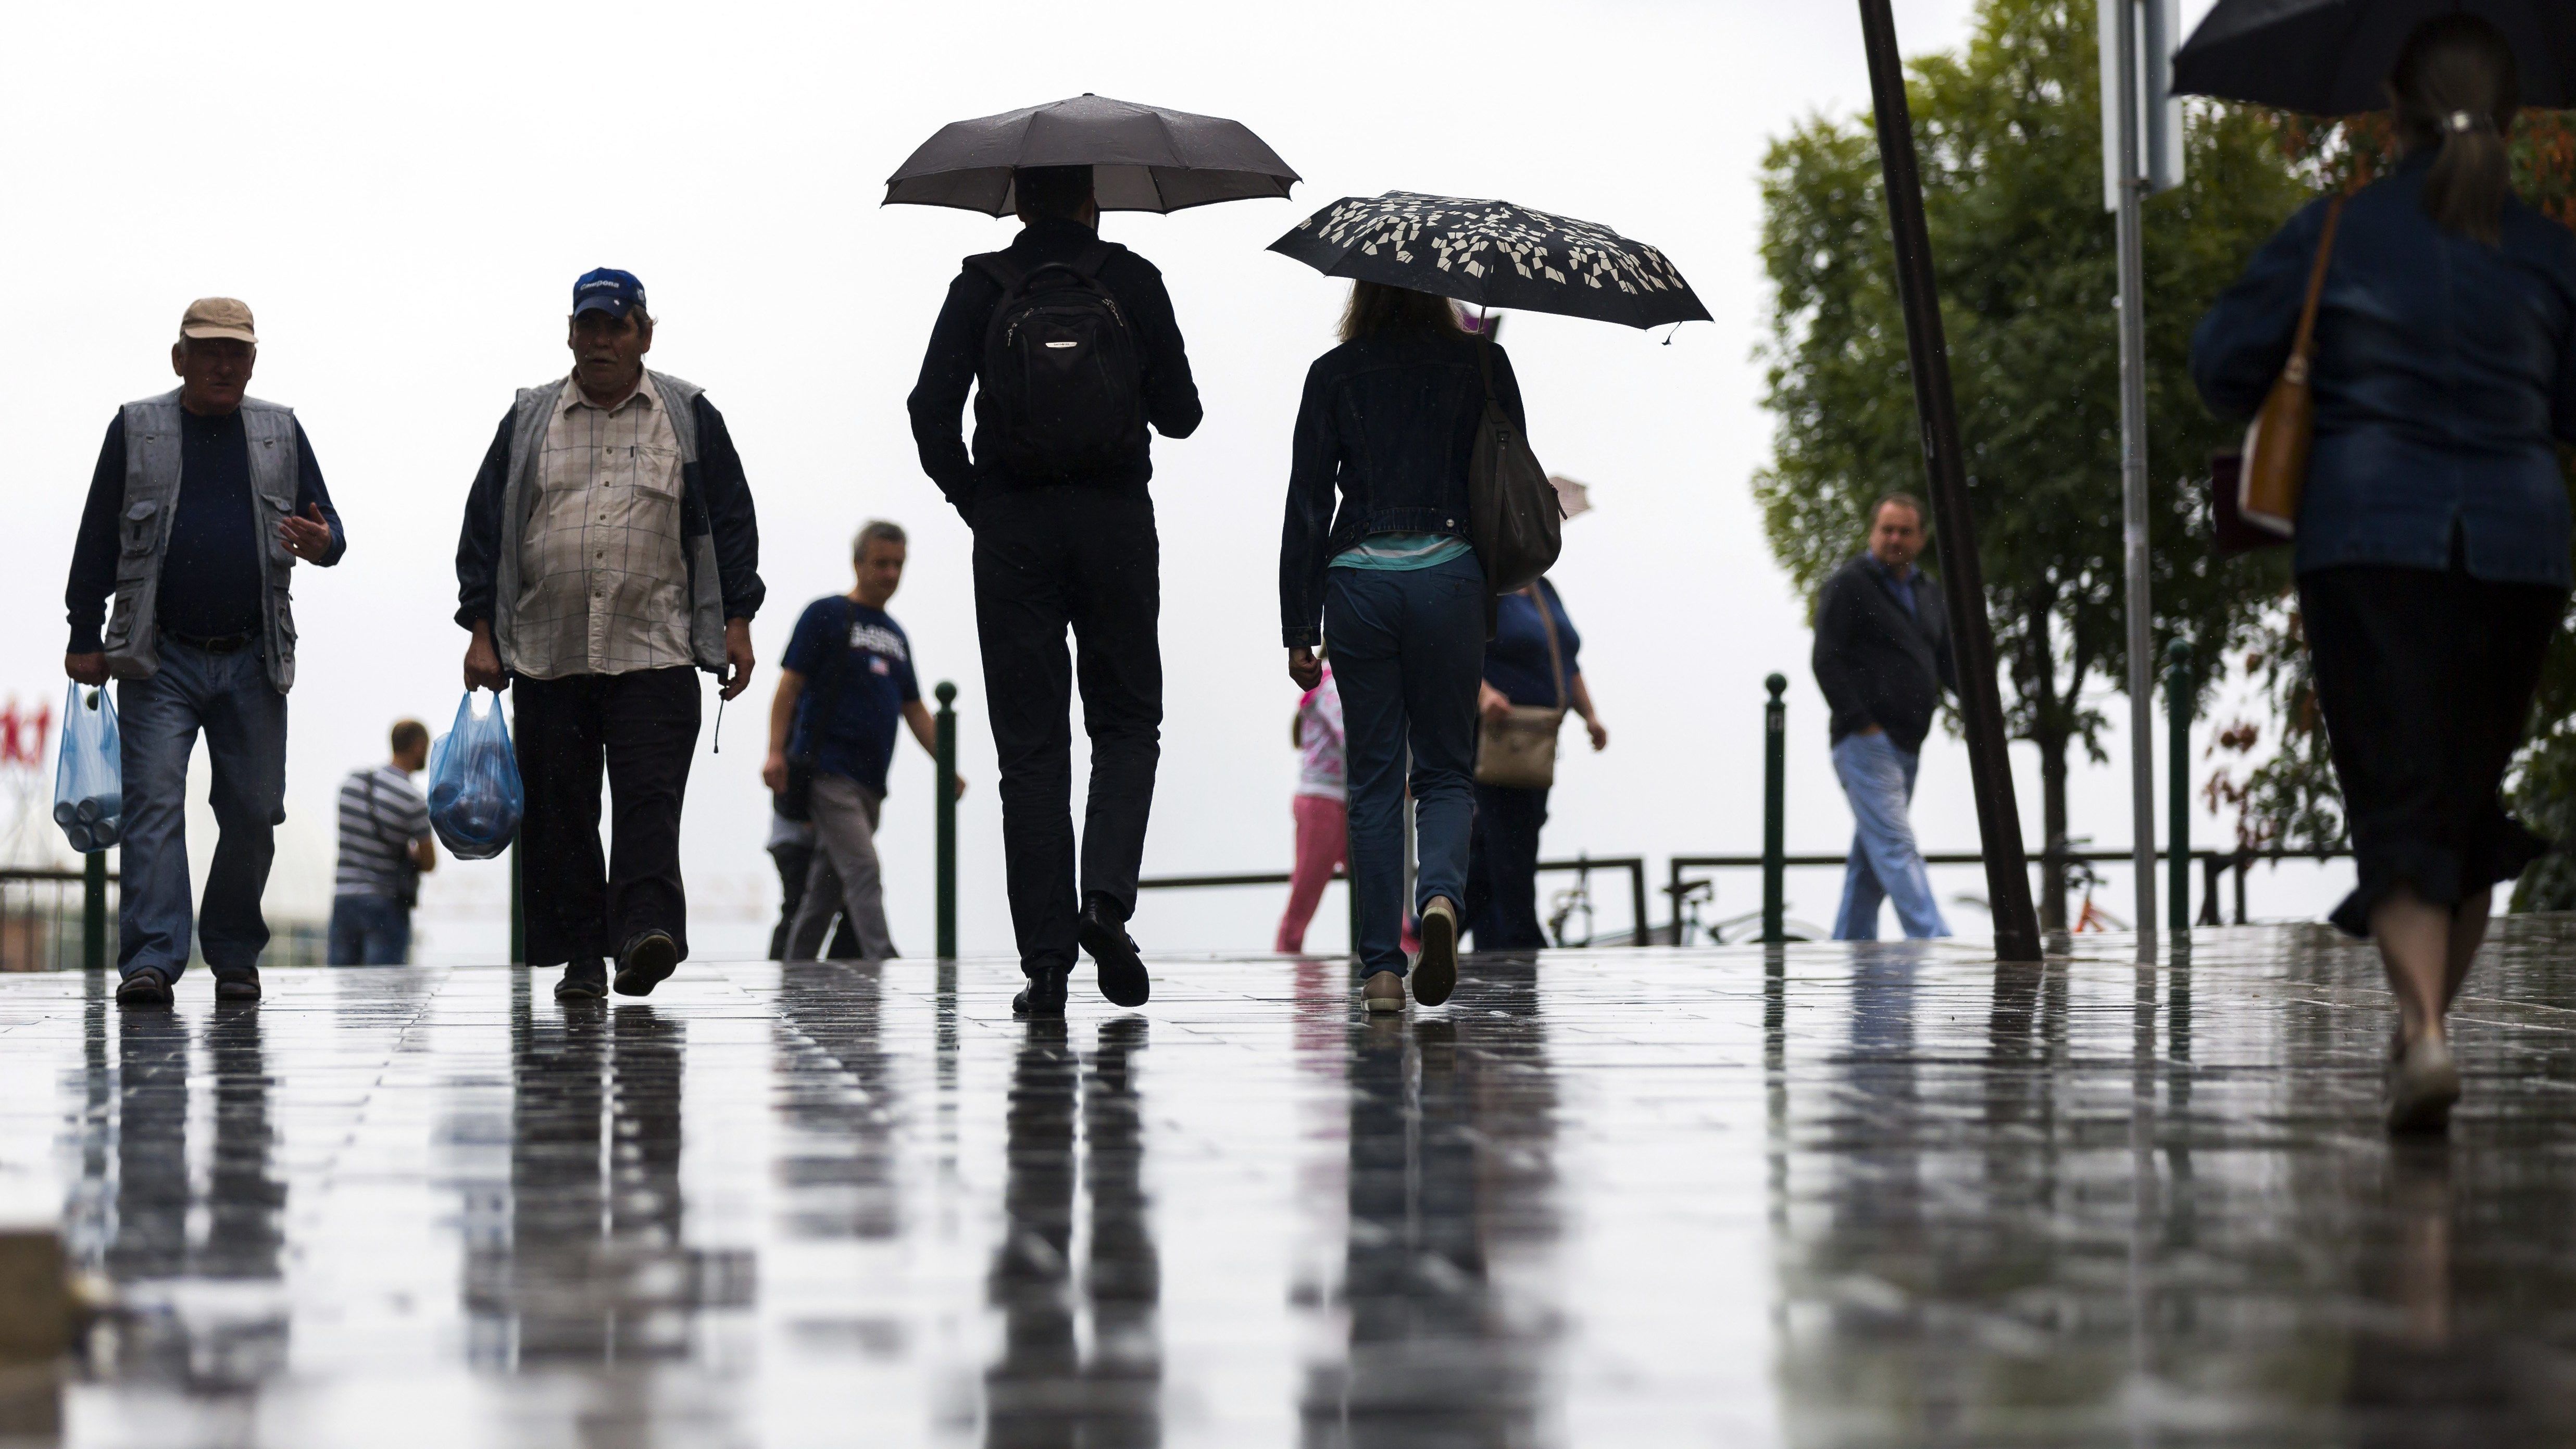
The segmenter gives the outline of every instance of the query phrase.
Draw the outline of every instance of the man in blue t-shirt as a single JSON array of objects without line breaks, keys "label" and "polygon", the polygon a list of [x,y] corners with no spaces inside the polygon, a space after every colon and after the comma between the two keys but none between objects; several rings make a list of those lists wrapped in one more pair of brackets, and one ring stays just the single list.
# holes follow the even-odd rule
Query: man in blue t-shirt
[{"label": "man in blue t-shirt", "polygon": [[935,751],[934,721],[920,697],[905,631],[883,610],[899,586],[906,558],[906,534],[897,524],[871,520],[852,545],[857,584],[849,594],[818,599],[801,614],[784,657],[770,721],[770,743],[762,777],[774,794],[787,791],[792,762],[812,778],[807,803],[815,846],[805,891],[786,943],[784,960],[814,960],[836,914],[844,916],[863,960],[896,956],[886,924],[874,835],[886,790],[898,719],[907,725],[925,750]]}]

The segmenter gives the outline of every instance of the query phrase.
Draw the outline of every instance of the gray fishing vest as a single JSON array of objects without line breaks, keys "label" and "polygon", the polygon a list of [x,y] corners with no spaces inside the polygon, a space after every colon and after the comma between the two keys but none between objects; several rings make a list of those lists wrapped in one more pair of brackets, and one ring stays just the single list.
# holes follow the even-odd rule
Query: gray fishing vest
[{"label": "gray fishing vest", "polygon": [[[572,380],[568,378],[517,393],[513,422],[511,462],[503,501],[501,541],[495,567],[493,639],[503,669],[515,668],[515,624],[521,596],[521,556],[527,523],[541,498],[541,461],[552,414]],[[671,425],[679,448],[683,473],[681,542],[691,584],[690,644],[693,661],[700,669],[721,674],[727,665],[722,585],[712,535],[686,472],[698,463],[698,439],[694,403],[704,390],[694,384],[648,369],[646,374]],[[691,535],[689,525],[693,504],[700,520],[699,532]]]},{"label": "gray fishing vest", "polygon": [[[148,679],[158,671],[157,595],[182,480],[181,392],[127,403],[121,411],[127,459],[113,609],[102,640],[109,670],[120,679]],[[280,523],[295,512],[300,473],[296,426],[291,408],[246,397],[239,410],[246,434],[252,503],[264,601],[261,613],[267,672],[272,686],[284,694],[295,678],[295,628],[289,596],[294,557],[279,540]]]}]

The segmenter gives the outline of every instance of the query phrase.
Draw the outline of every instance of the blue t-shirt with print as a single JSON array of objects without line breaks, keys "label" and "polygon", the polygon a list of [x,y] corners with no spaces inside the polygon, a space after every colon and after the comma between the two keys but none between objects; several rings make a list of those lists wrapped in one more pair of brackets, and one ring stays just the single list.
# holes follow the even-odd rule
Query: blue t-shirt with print
[{"label": "blue t-shirt with print", "polygon": [[791,731],[788,753],[797,757],[812,751],[817,773],[842,775],[883,796],[903,704],[920,699],[905,632],[884,612],[835,595],[809,604],[795,627],[782,664],[806,679]]}]

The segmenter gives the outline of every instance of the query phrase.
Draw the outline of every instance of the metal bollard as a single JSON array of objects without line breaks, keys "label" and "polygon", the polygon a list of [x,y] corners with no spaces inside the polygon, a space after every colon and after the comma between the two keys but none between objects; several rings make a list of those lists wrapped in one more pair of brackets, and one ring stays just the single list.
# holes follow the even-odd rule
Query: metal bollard
[{"label": "metal bollard", "polygon": [[1788,681],[1776,671],[1764,681],[1769,695],[1765,719],[1765,783],[1763,857],[1763,943],[1770,945],[1780,944],[1785,939],[1785,705],[1783,697]]},{"label": "metal bollard", "polygon": [[106,851],[87,852],[84,859],[83,970],[93,973],[103,971],[108,963],[106,892]]},{"label": "metal bollard", "polygon": [[935,715],[936,759],[937,777],[934,785],[936,832],[936,953],[939,960],[953,960],[957,955],[957,872],[956,779],[957,727],[954,706],[957,690],[953,682],[941,681],[933,691],[939,704]]},{"label": "metal bollard", "polygon": [[2167,686],[2169,718],[2168,922],[2177,941],[2190,929],[2190,728],[2193,715],[2191,646],[2178,637],[2168,644]]}]

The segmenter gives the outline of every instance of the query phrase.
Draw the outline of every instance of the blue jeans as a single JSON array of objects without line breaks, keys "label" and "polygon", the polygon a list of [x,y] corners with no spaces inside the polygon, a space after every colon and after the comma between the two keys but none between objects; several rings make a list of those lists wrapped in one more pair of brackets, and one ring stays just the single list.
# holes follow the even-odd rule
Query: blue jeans
[{"label": "blue jeans", "polygon": [[1892,901],[1907,939],[1946,937],[1951,934],[1941,917],[1907,816],[1920,756],[1897,749],[1883,734],[1853,733],[1832,746],[1832,760],[1855,818],[1855,835],[1848,859],[1846,884],[1834,930],[1836,940],[1876,940],[1881,900]]},{"label": "blue jeans", "polygon": [[[217,656],[165,637],[160,642],[161,666],[151,679],[122,681],[119,696],[124,811],[120,879],[119,969],[125,975],[149,967],[176,981],[189,962],[192,926],[206,962],[219,973],[252,969],[270,937],[260,906],[274,855],[274,828],[283,818],[288,702],[267,679],[263,648]],[[192,923],[185,817],[188,764],[202,731],[211,763],[211,804],[219,832],[200,912]]]},{"label": "blue jeans", "polygon": [[410,912],[392,897],[382,896],[336,895],[329,923],[327,964],[334,966],[397,966],[407,964],[411,939]]},{"label": "blue jeans", "polygon": [[1361,974],[1408,970],[1401,940],[1402,916],[1404,757],[1409,742],[1418,840],[1416,910],[1438,896],[1462,907],[1473,824],[1477,688],[1482,675],[1484,644],[1483,575],[1471,553],[1428,568],[1405,571],[1328,569],[1324,616],[1325,632],[1344,710],[1352,878],[1358,901]]}]

